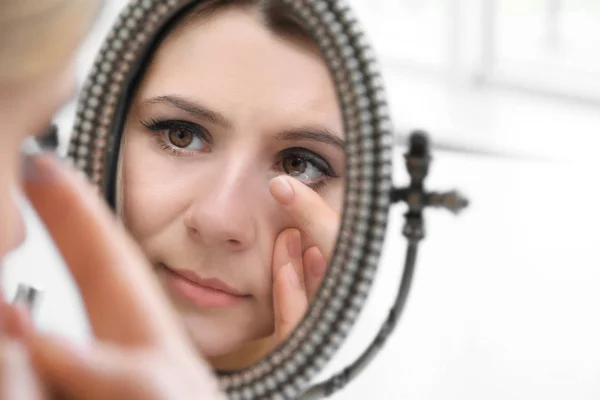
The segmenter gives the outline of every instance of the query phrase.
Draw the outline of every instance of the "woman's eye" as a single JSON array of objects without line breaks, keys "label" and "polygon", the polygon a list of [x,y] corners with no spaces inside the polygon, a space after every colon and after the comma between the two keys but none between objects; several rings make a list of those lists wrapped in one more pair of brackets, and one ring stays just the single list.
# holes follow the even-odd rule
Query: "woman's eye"
[{"label": "woman's eye", "polygon": [[204,141],[199,137],[192,132],[188,130],[179,128],[170,128],[165,131],[169,143],[178,148],[189,150],[201,150],[204,146]]},{"label": "woman's eye", "polygon": [[302,181],[306,181],[311,182],[320,179],[324,174],[313,163],[308,160],[301,157],[295,156],[289,156],[283,159],[282,165],[283,171],[291,176],[296,178]]},{"label": "woman's eye", "polygon": [[212,138],[209,132],[202,126],[188,121],[176,120],[159,120],[151,119],[148,121],[140,121],[140,123],[148,129],[152,133],[152,137],[157,141],[161,149],[175,156],[189,156],[208,151],[212,142]]}]

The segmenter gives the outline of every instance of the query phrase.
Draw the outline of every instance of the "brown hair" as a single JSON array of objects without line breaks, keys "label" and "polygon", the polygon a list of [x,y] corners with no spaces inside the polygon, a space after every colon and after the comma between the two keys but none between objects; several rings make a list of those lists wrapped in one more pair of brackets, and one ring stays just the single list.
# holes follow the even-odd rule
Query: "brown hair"
[{"label": "brown hair", "polygon": [[211,18],[219,12],[229,8],[245,8],[256,13],[265,27],[276,33],[293,40],[297,40],[305,44],[309,43],[315,48],[317,47],[313,40],[311,35],[302,22],[289,8],[279,0],[206,0],[187,13],[169,36],[175,36],[191,24],[199,20],[206,20]]}]

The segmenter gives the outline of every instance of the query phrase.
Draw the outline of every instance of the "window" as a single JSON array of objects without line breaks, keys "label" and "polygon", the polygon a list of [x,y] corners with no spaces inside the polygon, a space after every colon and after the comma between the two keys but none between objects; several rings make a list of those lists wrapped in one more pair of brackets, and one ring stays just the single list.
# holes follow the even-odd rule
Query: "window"
[{"label": "window", "polygon": [[376,51],[380,54],[383,64],[397,68],[410,67],[425,71],[448,72],[477,79],[478,83],[507,85],[515,89],[539,92],[600,102],[600,0],[351,0],[372,39]]},{"label": "window", "polygon": [[572,96],[600,99],[600,2],[596,0],[496,0],[497,14],[495,18],[497,58],[494,71],[500,79],[526,85],[534,89],[540,89]]},{"label": "window", "polygon": [[397,63],[420,65],[424,67],[440,67],[446,63],[447,45],[447,32],[450,28],[448,15],[447,17],[449,0],[352,0],[352,4],[356,9],[367,27],[372,39],[374,46],[381,56]]}]

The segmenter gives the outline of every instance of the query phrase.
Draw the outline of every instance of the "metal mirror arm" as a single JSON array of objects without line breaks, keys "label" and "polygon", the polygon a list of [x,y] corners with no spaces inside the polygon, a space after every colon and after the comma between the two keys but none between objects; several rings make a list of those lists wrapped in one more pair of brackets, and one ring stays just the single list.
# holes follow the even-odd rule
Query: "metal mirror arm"
[{"label": "metal mirror arm", "polygon": [[299,398],[303,400],[315,400],[325,398],[343,388],[359,374],[373,359],[381,349],[393,331],[399,319],[407,300],[414,274],[418,245],[425,235],[424,231],[423,210],[429,207],[444,208],[458,214],[468,206],[468,200],[455,191],[441,193],[435,192],[426,192],[424,185],[424,181],[428,174],[431,161],[429,150],[429,143],[426,133],[419,131],[411,133],[409,150],[405,155],[405,162],[410,178],[410,183],[408,187],[391,189],[391,203],[405,202],[408,206],[408,210],[405,214],[405,222],[402,233],[409,240],[404,265],[404,271],[394,304],[390,310],[387,318],[380,328],[376,336],[362,354],[351,364],[338,373],[328,379],[309,388]]}]

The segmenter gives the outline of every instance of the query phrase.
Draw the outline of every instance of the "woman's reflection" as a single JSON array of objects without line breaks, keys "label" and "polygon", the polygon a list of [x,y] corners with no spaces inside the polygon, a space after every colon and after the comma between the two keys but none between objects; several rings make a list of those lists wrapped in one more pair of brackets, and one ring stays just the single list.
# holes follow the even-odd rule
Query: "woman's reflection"
[{"label": "woman's reflection", "polygon": [[[291,324],[296,310],[306,310],[306,302],[316,290],[310,278],[323,275],[335,241],[343,202],[345,167],[343,124],[334,84],[316,45],[286,8],[269,1],[219,1],[204,2],[184,18],[159,46],[137,90],[125,127],[120,172],[119,211],[126,225],[147,254],[201,352],[219,369],[237,369],[259,360],[290,332],[282,327]],[[283,208],[270,192],[281,191],[274,177],[290,175],[298,193],[298,180],[310,189],[303,211]],[[304,291],[304,305],[294,300],[294,288]],[[307,217],[306,208],[312,206],[314,212]],[[319,228],[325,223],[334,228]]]}]

